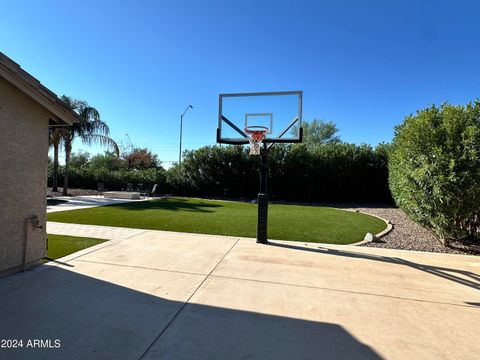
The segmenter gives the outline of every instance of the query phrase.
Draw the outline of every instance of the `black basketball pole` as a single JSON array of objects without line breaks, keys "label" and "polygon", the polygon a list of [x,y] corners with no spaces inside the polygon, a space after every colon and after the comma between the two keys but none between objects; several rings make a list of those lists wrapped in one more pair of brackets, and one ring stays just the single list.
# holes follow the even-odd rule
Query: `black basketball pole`
[{"label": "black basketball pole", "polygon": [[258,243],[267,244],[268,207],[268,188],[267,184],[268,176],[268,150],[267,145],[265,142],[262,150],[261,148],[260,161],[260,192],[258,195],[258,211],[257,234],[257,238],[256,242]]}]

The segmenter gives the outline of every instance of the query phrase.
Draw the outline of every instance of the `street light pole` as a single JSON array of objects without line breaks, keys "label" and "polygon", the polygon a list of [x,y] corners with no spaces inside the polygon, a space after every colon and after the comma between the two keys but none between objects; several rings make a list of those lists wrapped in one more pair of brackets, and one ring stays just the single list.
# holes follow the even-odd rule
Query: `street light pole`
[{"label": "street light pole", "polygon": [[182,139],[183,121],[183,117],[188,110],[193,107],[192,105],[188,105],[188,106],[186,109],[180,117],[180,132],[179,151],[179,165],[181,165],[182,155]]}]

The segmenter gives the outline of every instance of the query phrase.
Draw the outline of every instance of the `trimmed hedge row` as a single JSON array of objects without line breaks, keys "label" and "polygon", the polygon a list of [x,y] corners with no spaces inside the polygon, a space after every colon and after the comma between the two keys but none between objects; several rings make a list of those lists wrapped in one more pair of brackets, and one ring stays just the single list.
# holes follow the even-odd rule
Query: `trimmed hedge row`
[{"label": "trimmed hedge row", "polygon": [[[142,183],[145,189],[150,188],[154,184],[158,184],[160,189],[164,189],[166,182],[166,173],[164,169],[126,170],[127,169],[117,170],[82,168],[71,168],[69,174],[69,185],[71,188],[92,189],[97,189],[97,183],[103,183],[108,190],[125,190],[127,183],[137,184]],[[48,177],[48,186],[52,186],[52,180],[53,166],[49,166]],[[60,187],[63,185],[63,167],[60,167],[58,182]]]},{"label": "trimmed hedge row", "polygon": [[[269,159],[270,171],[269,192],[272,199],[306,202],[350,202],[391,203],[392,199],[388,186],[388,162],[387,147],[383,145],[373,148],[368,145],[359,145],[338,143],[318,146],[294,145],[276,145],[270,150]],[[186,152],[181,168],[173,167],[167,172],[167,182],[173,192],[189,195],[255,198],[259,190],[258,157],[249,156],[247,148],[231,146],[223,147],[209,146],[196,150]]]},{"label": "trimmed hedge row", "polygon": [[[269,192],[272,199],[305,202],[353,202],[386,203],[392,202],[388,184],[387,150],[385,146],[372,147],[368,145],[359,145],[338,143],[318,146],[294,145],[276,145],[271,148],[269,155],[270,174],[269,183]],[[145,187],[157,183],[161,193],[172,193],[180,195],[240,198],[255,198],[259,190],[258,157],[249,156],[247,147],[231,146],[207,146],[196,150],[186,151],[181,166],[176,165],[167,170],[159,169],[135,170],[117,170],[82,168],[72,168],[69,181],[72,187],[96,189],[98,182],[103,182],[108,189],[119,190],[125,187],[127,183],[143,183]],[[63,183],[62,169],[60,169],[59,186]],[[49,176],[49,185],[52,177],[50,167]]]}]

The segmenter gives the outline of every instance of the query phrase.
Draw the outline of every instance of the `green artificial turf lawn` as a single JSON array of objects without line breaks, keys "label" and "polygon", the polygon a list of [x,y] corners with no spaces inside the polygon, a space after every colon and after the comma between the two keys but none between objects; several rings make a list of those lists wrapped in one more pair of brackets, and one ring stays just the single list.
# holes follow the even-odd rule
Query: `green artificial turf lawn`
[{"label": "green artificial turf lawn", "polygon": [[48,234],[48,249],[46,257],[44,258],[45,262],[62,257],[86,248],[102,243],[107,240],[92,238],[78,237],[70,236],[56,235]]},{"label": "green artificial turf lawn", "polygon": [[[52,213],[48,214],[48,221],[147,229],[251,237],[256,237],[257,205],[252,203],[208,200],[189,198],[169,198],[157,200],[117,204],[92,208]],[[272,239],[339,244],[347,244],[362,240],[367,232],[378,233],[387,227],[382,220],[368,215],[326,207],[277,204],[269,204],[268,238]]]}]

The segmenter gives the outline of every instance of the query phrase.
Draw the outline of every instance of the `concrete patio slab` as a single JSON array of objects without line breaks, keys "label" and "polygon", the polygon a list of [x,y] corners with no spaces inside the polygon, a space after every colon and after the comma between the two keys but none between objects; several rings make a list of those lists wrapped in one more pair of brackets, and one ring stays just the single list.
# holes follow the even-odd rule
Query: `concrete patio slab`
[{"label": "concrete patio slab", "polygon": [[[168,323],[204,278],[203,276],[150,270],[137,268],[126,268],[110,265],[72,261],[66,266],[55,266],[50,269],[36,273],[16,276],[16,281],[0,283],[0,339],[23,339],[24,347],[19,349],[0,348],[0,359],[137,359]],[[36,339],[60,341],[60,348],[26,348],[27,341]]]},{"label": "concrete patio slab", "polygon": [[122,240],[145,232],[148,230],[140,229],[135,229],[119,227],[110,227],[94,225],[75,224],[55,222],[47,222],[47,233],[49,234],[64,235],[95,238],[111,240]]},{"label": "concrete patio slab", "polygon": [[175,322],[168,328],[147,354],[146,359],[237,359],[244,358],[269,359],[468,359],[478,351],[478,345],[461,334],[453,335],[452,328],[474,328],[479,318],[479,310],[471,307],[460,307],[422,302],[344,291],[319,289],[247,280],[220,278],[213,276],[196,292]]},{"label": "concrete patio slab", "polygon": [[[241,240],[215,270],[213,275],[228,277],[330,289],[334,289],[426,301],[461,305],[478,299],[480,290],[480,279],[478,275],[480,259],[473,257],[413,253],[404,251],[346,246],[311,244],[306,245],[296,242],[271,241],[270,245],[252,247],[249,241]],[[458,268],[461,263],[462,269]]]},{"label": "concrete patio slab", "polygon": [[212,271],[219,262],[238,240],[234,238],[226,238],[213,236],[168,232],[147,231],[124,240],[106,248],[86,255],[81,260],[146,268],[202,274],[207,274]]},{"label": "concrete patio slab", "polygon": [[0,280],[0,339],[60,339],[61,348],[0,349],[0,358],[17,359],[278,359],[410,359],[475,359],[480,351],[480,344],[476,339],[480,317],[480,257],[422,253],[393,250],[285,242],[259,246],[253,239],[150,231],[144,231],[58,260],[62,265],[45,265],[32,271]]},{"label": "concrete patio slab", "polygon": [[206,275],[202,275],[149,269],[136,267],[129,267],[99,263],[94,263],[80,259],[68,262],[68,266],[59,266],[76,273],[123,287],[136,291],[174,301],[185,302],[202,282],[206,279]]}]

